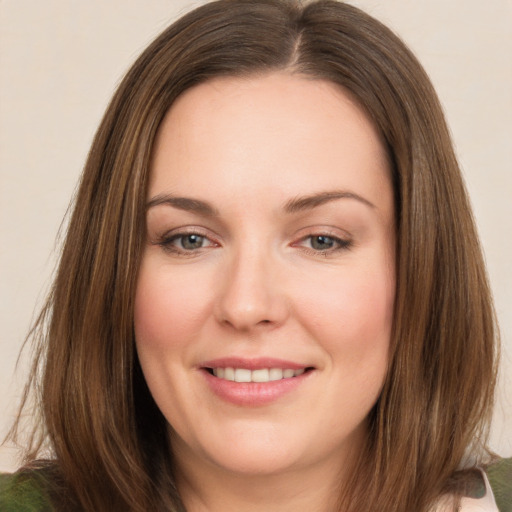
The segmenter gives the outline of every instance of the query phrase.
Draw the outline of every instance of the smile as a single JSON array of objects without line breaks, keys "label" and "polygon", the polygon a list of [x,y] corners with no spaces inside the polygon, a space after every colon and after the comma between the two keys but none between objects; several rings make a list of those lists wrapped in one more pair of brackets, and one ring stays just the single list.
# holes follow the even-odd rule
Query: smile
[{"label": "smile", "polygon": [[300,389],[309,381],[316,372],[316,367],[301,363],[287,360],[264,357],[253,359],[234,357],[228,357],[203,362],[197,366],[210,391],[223,401],[237,406],[250,407],[258,407],[267,405],[289,396],[295,396],[296,390]]},{"label": "smile", "polygon": [[306,370],[306,368],[295,369],[283,368],[262,368],[253,370],[245,368],[221,367],[217,367],[209,370],[215,377],[229,381],[244,383],[254,382],[255,383],[262,383],[276,381],[296,377],[303,374]]}]

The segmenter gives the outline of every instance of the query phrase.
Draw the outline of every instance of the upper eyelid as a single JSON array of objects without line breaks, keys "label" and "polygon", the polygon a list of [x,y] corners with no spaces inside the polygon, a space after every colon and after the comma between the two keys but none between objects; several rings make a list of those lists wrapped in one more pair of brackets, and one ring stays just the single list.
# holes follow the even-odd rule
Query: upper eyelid
[{"label": "upper eyelid", "polygon": [[[315,226],[314,225],[304,227],[296,231],[294,235],[289,237],[289,243],[293,245],[306,239],[317,236],[325,236],[343,242],[353,242],[353,236],[348,232],[337,227],[331,226]],[[170,229],[155,237],[160,241],[167,239],[176,238],[188,235],[197,235],[206,238],[214,243],[219,244],[221,239],[226,238],[213,233],[207,228],[191,225],[193,226],[182,226]]]},{"label": "upper eyelid", "polygon": [[172,241],[187,237],[187,236],[191,236],[195,235],[201,237],[209,242],[213,245],[219,245],[217,241],[212,237],[200,232],[192,231],[187,232],[182,232],[170,233],[161,237],[161,241]]},{"label": "upper eyelid", "polygon": [[344,242],[349,241],[347,238],[343,238],[337,235],[326,233],[313,233],[315,234],[306,235],[300,238],[299,241],[317,237],[323,237],[330,238],[336,241]]},{"label": "upper eyelid", "polygon": [[[205,250],[206,250],[220,246],[217,242],[210,237],[200,232],[192,230],[186,231],[174,231],[172,230],[162,235],[155,240],[150,242],[152,245],[159,246],[163,251],[176,257],[193,257],[198,256]],[[208,240],[209,244],[205,247],[200,247],[193,249],[187,249],[176,244],[174,242],[189,235],[196,235]]]},{"label": "upper eyelid", "polygon": [[293,243],[292,246],[300,242],[317,237],[324,237],[329,238],[333,240],[342,246],[346,246],[348,244],[353,244],[353,240],[350,238],[344,238],[336,235],[324,233],[316,233],[314,234],[306,235],[298,239],[298,241]]},{"label": "upper eyelid", "polygon": [[184,227],[174,228],[167,231],[162,234],[160,238],[169,238],[190,235],[197,235],[202,236],[209,239],[215,238],[208,234],[206,229],[198,227],[192,226],[190,227]]},{"label": "upper eyelid", "polygon": [[[198,256],[208,249],[221,247],[219,243],[215,241],[210,237],[193,231],[179,231],[161,237],[153,244],[161,246],[163,250],[170,253],[174,253],[176,257],[189,257]],[[325,233],[313,233],[308,235],[305,235],[290,244],[290,245],[314,256],[333,256],[338,253],[350,250],[353,246],[353,240],[344,238]],[[197,235],[209,240],[209,245],[192,249],[188,249],[174,245],[175,241],[190,235]],[[330,247],[322,250],[314,249],[316,248],[301,246],[305,241],[319,236],[323,236],[334,240],[334,247]]]},{"label": "upper eyelid", "polygon": [[350,232],[339,227],[327,225],[309,225],[311,226],[306,226],[300,229],[295,232],[295,236],[300,239],[305,238],[311,236],[327,236],[341,240],[352,240],[353,236]]},{"label": "upper eyelid", "polygon": [[[214,246],[219,245],[208,237],[198,233],[188,232],[190,233],[178,233],[167,238],[167,240],[163,240],[164,243],[169,242],[173,242],[179,240],[188,236],[197,236],[207,240],[210,245],[208,246]],[[207,247],[200,247],[193,250],[192,249],[178,248],[185,252],[195,252],[201,249],[205,249]]]},{"label": "upper eyelid", "polygon": [[150,238],[152,245],[159,245],[163,246],[167,244],[168,245],[173,241],[182,237],[190,235],[195,235],[200,236],[210,241],[211,245],[219,245],[218,238],[213,236],[205,231],[207,230],[197,227],[184,227],[176,228],[165,231],[161,234],[156,234]]}]

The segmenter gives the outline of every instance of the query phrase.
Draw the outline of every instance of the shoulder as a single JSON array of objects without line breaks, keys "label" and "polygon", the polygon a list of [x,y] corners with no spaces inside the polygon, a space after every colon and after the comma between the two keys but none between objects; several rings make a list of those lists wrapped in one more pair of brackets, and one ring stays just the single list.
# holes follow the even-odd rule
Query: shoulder
[{"label": "shoulder", "polygon": [[499,512],[512,512],[512,458],[501,459],[486,468],[486,472]]},{"label": "shoulder", "polygon": [[472,512],[512,512],[512,458],[507,459],[498,459],[484,469],[469,468],[458,473],[451,486],[451,492],[444,494],[432,510],[436,512]]},{"label": "shoulder", "polygon": [[0,510],[3,512],[52,512],[53,510],[46,492],[45,477],[44,471],[40,470],[27,470],[12,474],[0,474]]}]

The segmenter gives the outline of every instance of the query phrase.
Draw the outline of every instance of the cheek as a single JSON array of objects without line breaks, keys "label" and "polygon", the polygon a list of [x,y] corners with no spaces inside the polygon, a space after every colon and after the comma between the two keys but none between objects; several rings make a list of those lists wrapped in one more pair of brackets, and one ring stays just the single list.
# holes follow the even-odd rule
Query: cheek
[{"label": "cheek", "polygon": [[394,311],[394,282],[389,273],[379,273],[369,269],[353,270],[349,273],[326,280],[324,286],[308,287],[312,292],[306,295],[302,294],[303,299],[300,307],[303,312],[304,324],[335,361],[338,357],[344,364],[365,363],[373,362],[379,366],[386,365]]},{"label": "cheek", "polygon": [[[170,424],[178,425],[189,417],[190,410],[187,404],[193,402],[190,389],[186,388],[187,372],[191,365],[194,342],[198,337],[206,315],[208,299],[201,284],[204,276],[192,275],[182,268],[179,272],[172,272],[167,265],[161,263],[158,258],[151,255],[143,260],[139,273],[134,306],[134,324],[137,353],[146,382],[154,399],[160,410]],[[182,397],[181,401],[175,397]]]},{"label": "cheek", "polygon": [[336,335],[345,339],[359,338],[359,342],[365,341],[358,336],[365,332],[369,334],[384,333],[389,334],[391,327],[393,316],[394,293],[392,284],[378,279],[358,280],[356,275],[337,281],[333,280],[314,294],[310,294],[303,299],[303,309],[308,311],[314,327]]},{"label": "cheek", "polygon": [[392,272],[381,272],[382,266],[351,266],[346,272],[341,269],[323,281],[324,285],[309,283],[310,293],[301,293],[297,311],[303,326],[327,356],[324,369],[326,381],[323,385],[324,393],[320,399],[317,395],[308,407],[312,410],[317,406],[324,412],[325,432],[337,432],[343,438],[358,430],[377,400],[382,388],[388,367],[390,339],[393,320],[395,287]]},{"label": "cheek", "polygon": [[204,320],[209,301],[204,283],[198,275],[189,275],[187,271],[170,273],[164,266],[150,260],[142,263],[136,292],[134,314],[135,332],[138,345],[150,346],[163,349],[186,344],[191,337],[198,331]]}]

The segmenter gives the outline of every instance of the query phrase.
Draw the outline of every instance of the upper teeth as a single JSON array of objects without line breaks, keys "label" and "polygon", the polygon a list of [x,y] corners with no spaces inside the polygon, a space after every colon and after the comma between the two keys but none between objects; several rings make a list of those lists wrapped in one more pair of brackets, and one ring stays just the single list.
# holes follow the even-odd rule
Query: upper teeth
[{"label": "upper teeth", "polygon": [[223,379],[238,382],[266,382],[280,380],[284,378],[289,378],[301,375],[305,370],[304,368],[296,370],[291,369],[271,368],[266,368],[254,370],[239,368],[225,367],[227,368],[213,368],[213,372],[215,376]]}]

